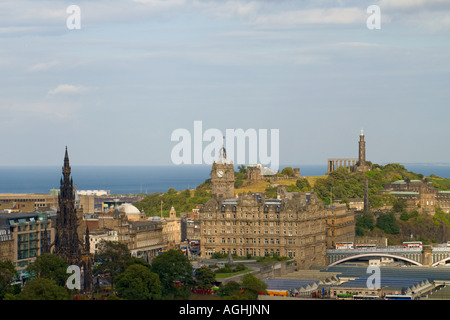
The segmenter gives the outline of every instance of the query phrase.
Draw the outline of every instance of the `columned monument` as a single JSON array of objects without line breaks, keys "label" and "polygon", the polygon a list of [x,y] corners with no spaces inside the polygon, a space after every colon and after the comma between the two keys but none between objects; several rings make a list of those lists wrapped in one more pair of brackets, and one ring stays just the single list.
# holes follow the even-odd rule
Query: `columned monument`
[{"label": "columned monument", "polygon": [[328,159],[327,166],[327,173],[331,173],[340,167],[344,167],[351,171],[364,171],[371,170],[371,166],[367,164],[366,159],[366,148],[363,130],[361,132],[359,142],[359,154],[358,158],[340,158]]}]

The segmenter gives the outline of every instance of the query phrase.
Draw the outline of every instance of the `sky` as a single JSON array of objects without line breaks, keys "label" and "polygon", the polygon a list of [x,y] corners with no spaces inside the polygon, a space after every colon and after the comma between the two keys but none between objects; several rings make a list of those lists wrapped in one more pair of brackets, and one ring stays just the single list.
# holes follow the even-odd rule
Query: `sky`
[{"label": "sky", "polygon": [[[171,141],[171,134],[178,129],[185,129],[194,134],[194,121],[201,121],[203,129],[216,129],[224,133],[229,129],[279,129],[279,163],[325,165],[328,158],[357,158],[360,129],[364,129],[367,159],[375,163],[405,163],[450,162],[449,134],[450,68],[450,0],[438,0],[303,1],[277,0],[128,0],[50,1],[1,0],[0,5],[0,123],[1,149],[0,166],[27,165],[61,165],[67,145],[72,165],[174,165],[170,154],[177,142]],[[366,9],[375,4],[380,10],[380,29],[368,29],[367,22],[373,15]],[[70,29],[67,24],[74,15],[66,9],[73,4],[79,7],[80,29]]]}]

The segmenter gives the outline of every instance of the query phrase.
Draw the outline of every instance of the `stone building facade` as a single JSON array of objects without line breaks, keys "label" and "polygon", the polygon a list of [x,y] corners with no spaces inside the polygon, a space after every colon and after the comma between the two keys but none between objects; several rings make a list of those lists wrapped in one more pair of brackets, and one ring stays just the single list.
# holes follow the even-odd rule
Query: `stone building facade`
[{"label": "stone building facade", "polygon": [[[299,268],[308,268],[315,265],[326,265],[326,219],[327,211],[323,204],[314,193],[292,193],[280,194],[277,199],[266,198],[264,194],[252,193],[245,193],[234,196],[234,180],[230,179],[220,180],[219,176],[229,176],[234,175],[234,169],[232,163],[227,162],[226,157],[222,157],[219,166],[214,162],[211,173],[212,196],[201,210],[201,256],[208,259],[215,253],[226,254],[230,253],[240,256],[270,256],[274,255],[290,257],[295,259]],[[218,175],[217,170],[226,170]],[[220,186],[214,186],[217,182]],[[224,149],[222,154],[226,154]]]},{"label": "stone building facade", "polygon": [[169,248],[176,248],[180,246],[181,240],[181,218],[176,216],[176,211],[174,207],[172,207],[169,213],[169,217],[164,219],[162,224],[163,226],[163,239],[166,241]]},{"label": "stone building facade", "polygon": [[355,242],[355,219],[354,212],[347,210],[347,206],[344,204],[339,204],[328,207],[327,222],[327,249],[334,249],[336,243],[343,242]]},{"label": "stone building facade", "polygon": [[259,166],[247,166],[247,179],[250,181],[255,181],[264,180],[265,178],[261,171],[261,167]]},{"label": "stone building facade", "polygon": [[103,212],[95,215],[84,215],[83,223],[89,229],[90,235],[90,240],[97,245],[102,239],[108,241],[117,241],[121,243],[126,244],[132,256],[140,257],[148,261],[159,252],[166,249],[168,244],[167,239],[164,239],[163,228],[165,221],[159,217],[147,218],[142,217],[142,213],[133,206],[129,204],[107,212]]},{"label": "stone building facade", "polygon": [[297,193],[290,198],[278,199],[268,199],[262,194],[249,193],[239,194],[238,198],[227,199],[220,201],[216,198],[211,198],[205,205],[201,219],[201,234],[202,256],[206,258],[216,253],[226,254],[230,253],[240,256],[287,256],[295,259],[299,267],[308,268],[314,265],[324,265],[326,253],[326,211],[323,205],[313,193]]},{"label": "stone building facade", "polygon": [[36,258],[43,253],[43,248],[54,241],[55,231],[51,220],[46,213],[30,212],[25,213],[10,213],[0,214],[0,261],[5,260],[11,261],[19,272],[25,270],[28,265],[33,263]]},{"label": "stone building facade", "polygon": [[450,191],[444,191],[438,190],[426,177],[422,180],[411,180],[409,179],[396,181],[385,185],[384,190],[380,193],[388,193],[398,198],[404,199],[406,202],[408,211],[418,210],[417,211],[423,210],[425,212],[432,214],[435,212],[436,207],[440,207],[444,212],[449,213],[450,211]]},{"label": "stone building facade", "polygon": [[[0,210],[7,209],[11,209],[22,212],[41,211],[55,210],[59,209],[58,197],[59,191],[55,191],[50,194],[16,194],[10,193],[0,194]],[[94,213],[94,204],[95,196],[85,195],[80,195],[76,194],[76,203],[78,210],[87,213]]]},{"label": "stone building facade", "polygon": [[147,220],[143,221],[131,221],[127,224],[126,233],[121,235],[128,237],[126,242],[130,251],[131,255],[145,260],[149,262],[151,258],[157,255],[161,251],[166,249],[168,244],[167,241],[163,237],[163,221],[159,220]]},{"label": "stone building facade", "polygon": [[[89,229],[91,242],[98,246],[100,240],[115,241],[126,244],[132,256],[139,257],[149,261],[160,252],[172,248],[176,248],[180,247],[181,239],[181,218],[177,216],[174,208],[170,209],[169,217],[163,218],[157,216],[149,218],[130,203],[125,203],[109,211],[100,213],[93,215],[84,215],[83,224]],[[90,251],[95,253],[95,250]]]}]

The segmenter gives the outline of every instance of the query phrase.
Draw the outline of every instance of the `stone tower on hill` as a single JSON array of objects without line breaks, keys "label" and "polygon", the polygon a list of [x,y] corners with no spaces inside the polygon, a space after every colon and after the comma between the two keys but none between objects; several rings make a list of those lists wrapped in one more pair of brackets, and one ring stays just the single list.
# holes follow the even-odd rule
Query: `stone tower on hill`
[{"label": "stone tower on hill", "polygon": [[358,163],[354,166],[355,171],[366,171],[371,170],[371,166],[367,163],[366,162],[366,144],[365,142],[363,130],[361,130],[360,138],[359,143],[359,152]]},{"label": "stone tower on hill", "polygon": [[234,189],[235,178],[234,173],[234,167],[232,162],[227,160],[226,151],[224,147],[222,147],[218,161],[213,163],[211,173],[211,192],[212,196],[218,199],[220,198],[224,199],[235,198]]}]

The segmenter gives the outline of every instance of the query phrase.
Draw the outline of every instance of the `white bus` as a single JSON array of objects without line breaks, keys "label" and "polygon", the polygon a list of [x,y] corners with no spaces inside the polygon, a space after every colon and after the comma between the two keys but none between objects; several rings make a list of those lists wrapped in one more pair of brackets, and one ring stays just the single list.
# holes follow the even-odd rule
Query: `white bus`
[{"label": "white bus", "polygon": [[422,249],[422,242],[420,241],[411,241],[409,242],[403,242],[403,248],[407,248]]},{"label": "white bus", "polygon": [[339,242],[335,244],[335,249],[341,249],[343,250],[348,249],[352,249],[354,248],[353,243],[354,242]]}]

